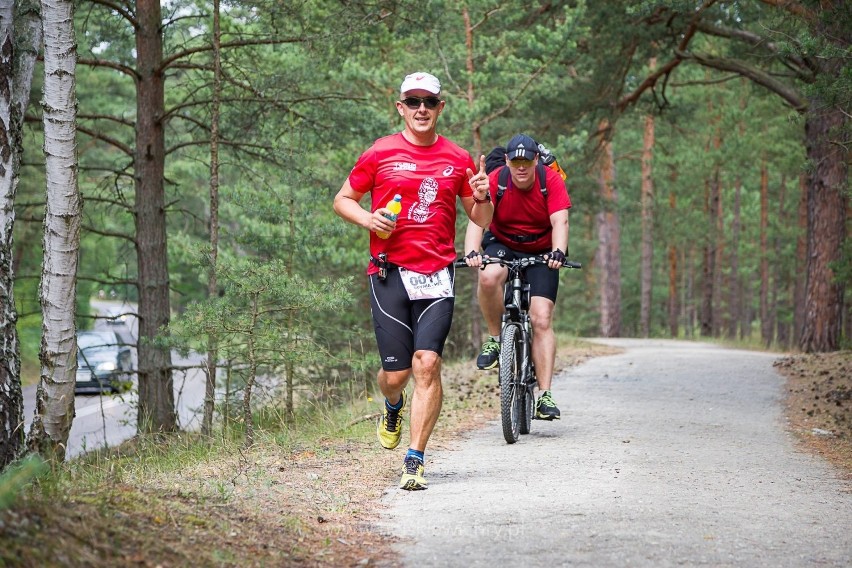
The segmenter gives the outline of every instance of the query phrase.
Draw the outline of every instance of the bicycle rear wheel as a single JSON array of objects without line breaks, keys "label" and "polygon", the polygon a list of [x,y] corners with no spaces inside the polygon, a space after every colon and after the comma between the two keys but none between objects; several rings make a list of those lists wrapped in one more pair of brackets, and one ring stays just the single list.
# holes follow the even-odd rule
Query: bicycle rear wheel
[{"label": "bicycle rear wheel", "polygon": [[[526,374],[526,382],[523,390],[524,394],[524,398],[522,402],[522,412],[520,430],[520,434],[525,435],[530,433],[535,411],[535,399],[534,390],[537,384],[535,369],[531,360],[527,362],[529,367],[525,370]],[[531,358],[531,345],[529,356]],[[527,339],[531,339],[530,335]]]},{"label": "bicycle rear wheel", "polygon": [[504,438],[509,445],[518,441],[522,410],[521,405],[524,395],[523,388],[520,384],[522,367],[521,354],[521,344],[518,336],[519,330],[516,325],[508,325],[504,328],[501,340],[501,349],[499,359],[499,368],[501,403],[501,419]]},{"label": "bicycle rear wheel", "polygon": [[520,434],[525,435],[530,433],[534,411],[534,394],[533,387],[529,386],[525,386],[520,389],[523,394],[523,398],[520,405],[521,409],[521,413],[519,430]]}]

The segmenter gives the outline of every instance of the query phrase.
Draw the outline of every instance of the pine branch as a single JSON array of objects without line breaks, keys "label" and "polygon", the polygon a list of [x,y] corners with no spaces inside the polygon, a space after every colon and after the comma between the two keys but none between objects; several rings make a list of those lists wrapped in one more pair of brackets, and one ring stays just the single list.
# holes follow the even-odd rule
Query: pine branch
[{"label": "pine branch", "polygon": [[97,228],[93,226],[83,225],[82,228],[88,232],[94,234],[106,237],[113,237],[125,240],[132,243],[136,243],[136,239],[132,236],[127,234],[113,231],[106,231],[102,229]]},{"label": "pine branch", "polygon": [[751,66],[745,62],[735,59],[717,58],[709,55],[683,52],[676,52],[682,60],[692,60],[703,66],[723,71],[733,72],[745,77],[779,95],[793,108],[799,112],[805,112],[808,106],[807,102],[795,88],[774,78],[768,73],[761,69]]},{"label": "pine branch", "polygon": [[119,279],[111,278],[107,280],[102,279],[89,276],[82,276],[78,275],[77,278],[78,280],[98,283],[98,284],[111,285],[119,284],[126,285],[138,286],[138,281],[131,279]]},{"label": "pine branch", "polygon": [[[305,41],[303,38],[287,38],[285,39],[251,40],[243,40],[225,43],[221,44],[220,49],[225,49],[237,47],[244,47],[266,45],[278,45],[288,43],[297,43]],[[163,72],[171,66],[171,64],[180,59],[199,53],[204,53],[212,51],[213,45],[205,45],[178,52],[163,60],[158,71]]]},{"label": "pine branch", "polygon": [[78,124],[77,127],[78,131],[88,135],[93,138],[100,140],[109,144],[124,152],[126,154],[132,158],[134,157],[134,152],[131,147],[113,138],[99,132]]},{"label": "pine branch", "polygon": [[124,18],[129,23],[134,27],[134,29],[138,28],[138,22],[132,13],[127,9],[115,3],[108,0],[88,0],[93,4],[104,6],[116,12]]},{"label": "pine branch", "polygon": [[617,111],[622,112],[629,106],[635,103],[645,91],[654,87],[660,78],[665,77],[664,82],[667,82],[670,74],[682,61],[679,52],[686,50],[690,42],[695,35],[697,31],[703,12],[716,3],[717,0],[705,0],[701,7],[694,13],[675,51],[676,57],[668,62],[655,72],[649,76],[631,93],[615,104]]},{"label": "pine branch", "polygon": [[115,69],[134,79],[134,81],[138,81],[140,77],[136,70],[130,67],[107,60],[101,59],[84,59],[82,58],[77,61],[77,65],[87,65],[91,67],[99,67]]},{"label": "pine branch", "polygon": [[809,22],[813,22],[816,18],[815,14],[800,3],[790,0],[759,0],[763,3],[786,11],[793,15],[803,18]]},{"label": "pine branch", "polygon": [[760,47],[768,51],[787,67],[797,73],[802,80],[812,82],[814,78],[815,63],[794,54],[783,54],[777,44],[760,35],[750,31],[729,28],[702,21],[698,27],[699,31],[714,36],[743,42],[756,47]]},{"label": "pine branch", "polygon": [[106,120],[114,122],[128,127],[135,128],[135,123],[126,119],[110,115],[92,114],[86,114],[78,113],[77,116],[78,119],[93,120]]}]

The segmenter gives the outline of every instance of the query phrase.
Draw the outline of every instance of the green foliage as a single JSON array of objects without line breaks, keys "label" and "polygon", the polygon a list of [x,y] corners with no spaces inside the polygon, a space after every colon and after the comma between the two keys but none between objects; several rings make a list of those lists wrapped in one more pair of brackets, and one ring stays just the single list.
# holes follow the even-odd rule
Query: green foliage
[{"label": "green foliage", "polygon": [[25,458],[11,465],[0,474],[0,510],[11,507],[22,491],[40,476],[44,474],[48,469],[46,462],[37,454],[31,454]]},{"label": "green foliage", "polygon": [[[728,239],[733,221],[734,187],[741,186],[740,274],[754,274],[759,266],[760,165],[765,162],[770,175],[772,264],[780,269],[775,277],[787,287],[797,277],[791,262],[797,237],[798,178],[804,167],[802,121],[763,87],[685,62],[622,113],[616,103],[646,79],[650,57],[665,65],[695,9],[694,2],[600,2],[496,3],[492,0],[376,3],[367,2],[227,3],[221,12],[223,76],[220,123],[218,293],[209,299],[210,133],[213,97],[210,4],[181,0],[163,5],[165,57],[186,54],[166,70],[167,209],[171,305],[178,315],[171,334],[184,348],[205,351],[209,338],[220,338],[222,359],[245,364],[248,335],[260,341],[264,371],[275,373],[291,362],[305,385],[338,380],[340,391],[372,384],[376,361],[365,273],[369,235],[335,216],[330,205],[359,154],[377,138],[402,128],[394,104],[403,75],[421,68],[441,78],[447,105],[438,130],[472,152],[485,151],[523,130],[550,145],[567,174],[572,199],[570,253],[585,269],[562,272],[555,328],[580,335],[598,332],[597,214],[600,209],[595,133],[603,116],[612,119],[622,237],[623,319],[626,333],[638,329],[641,151],[645,115],[656,118],[654,260],[652,334],[666,334],[667,247],[679,246],[679,286],[696,277],[698,256],[709,235],[704,207],[706,181],[718,172],[723,198],[723,234]],[[82,3],[76,13],[80,59],[110,61],[110,66],[78,66],[80,185],[84,198],[85,229],[81,245],[78,313],[87,314],[88,298],[99,290],[136,300],[135,206],[134,181],[136,94],[132,77],[116,68],[137,66],[133,27],[97,3]],[[44,186],[38,121],[28,133],[16,211],[16,298],[25,367],[38,349],[38,293]],[[766,35],[780,55],[849,56],[823,33],[761,3],[717,2],[708,11],[708,22]],[[480,315],[471,301],[473,281],[460,271],[454,324],[447,350],[449,356],[470,356],[470,323]],[[780,67],[778,61],[757,47],[699,33],[689,46],[691,50]],[[800,86],[804,95],[839,104],[849,99],[850,66],[844,65],[835,76],[822,75]],[[741,283],[753,313],[758,301],[755,278]],[[779,317],[790,319],[789,289],[782,289]],[[38,114],[39,68],[30,112]],[[834,22],[849,22],[840,2]],[[466,219],[458,214],[459,249]],[[837,274],[848,275],[848,261]]]}]

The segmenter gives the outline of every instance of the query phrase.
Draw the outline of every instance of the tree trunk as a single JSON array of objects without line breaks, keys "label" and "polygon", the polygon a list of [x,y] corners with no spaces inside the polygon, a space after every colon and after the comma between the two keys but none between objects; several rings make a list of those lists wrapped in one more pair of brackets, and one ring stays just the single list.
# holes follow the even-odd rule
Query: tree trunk
[{"label": "tree trunk", "polygon": [[[608,140],[601,140],[601,157],[599,163],[599,185],[602,204],[602,211],[597,215],[599,246],[598,252],[599,260],[598,264],[600,272],[601,332],[604,337],[619,337],[621,333],[621,319],[620,310],[621,304],[620,259],[620,229],[617,208],[617,192],[614,186],[615,170],[612,143]],[[608,125],[605,120],[601,127],[601,132],[606,132]]]},{"label": "tree trunk", "polygon": [[741,289],[741,299],[743,307],[742,312],[742,317],[740,321],[740,337],[744,339],[751,338],[752,332],[752,323],[754,316],[752,305],[753,297],[753,288],[752,290],[753,277],[745,280]]},{"label": "tree trunk", "polygon": [[139,330],[138,353],[139,401],[137,423],[139,432],[169,432],[177,429],[171,368],[171,355],[168,348],[157,345],[155,338],[170,323],[170,310],[164,181],[165,146],[164,133],[164,90],[162,22],[159,0],[140,0],[136,3],[138,26],[136,34],[137,66],[137,116],[135,150],[136,224],[136,237],[139,295]]},{"label": "tree trunk", "polygon": [[[668,319],[670,335],[677,338],[679,329],[679,309],[677,280],[678,268],[678,250],[674,243],[676,239],[672,238],[668,248],[669,279]],[[671,218],[676,218],[676,196],[673,190],[669,195],[669,205]]]},{"label": "tree trunk", "polygon": [[835,107],[826,107],[817,100],[812,100],[806,120],[806,134],[807,154],[813,169],[808,190],[808,208],[807,280],[805,294],[805,319],[800,348],[805,352],[821,352],[837,350],[840,346],[841,328],[845,283],[836,279],[833,264],[841,260],[842,247],[846,237],[846,198],[844,193],[848,186],[848,153],[842,145],[833,143],[832,138],[842,131],[846,118],[842,110]]},{"label": "tree trunk", "polygon": [[689,248],[688,251],[684,251],[684,260],[685,268],[683,277],[685,281],[683,286],[684,292],[684,301],[683,301],[685,321],[685,328],[686,336],[691,338],[695,336],[696,319],[695,264],[695,258],[696,254],[694,248]]},{"label": "tree trunk", "polygon": [[74,415],[77,351],[75,318],[76,312],[76,279],[80,240],[82,204],[77,181],[78,166],[76,152],[76,48],[73,0],[41,0],[44,36],[44,72],[43,103],[44,147],[47,189],[43,247],[44,254],[40,287],[40,300],[42,311],[42,334],[40,354],[41,374],[36,396],[36,410],[28,441],[29,448],[48,459],[63,460]]},{"label": "tree trunk", "polygon": [[251,322],[249,327],[247,340],[248,368],[248,375],[246,378],[243,397],[243,416],[245,432],[244,446],[247,448],[252,446],[254,442],[254,433],[251,401],[253,388],[256,381],[258,366],[256,347],[256,336],[255,336],[259,311],[259,294],[255,292],[252,296],[250,305],[251,313]]},{"label": "tree trunk", "polygon": [[704,337],[713,337],[713,324],[714,296],[716,248],[715,221],[715,214],[716,208],[714,200],[716,179],[705,180],[705,199],[704,208],[707,226],[706,240],[703,249],[702,276],[702,295],[700,315],[700,334]]},{"label": "tree trunk", "polygon": [[[285,398],[286,418],[289,424],[293,424],[295,419],[295,405],[294,397],[295,389],[296,371],[292,358],[288,358],[285,367],[285,377],[286,389]],[[297,353],[297,338],[298,334],[294,320],[294,314],[292,310],[289,310],[286,316],[287,344],[287,350],[293,354]],[[289,211],[289,234],[290,242],[295,242],[297,233],[296,229],[295,212],[295,199],[291,196]],[[290,247],[287,270],[289,276],[292,278],[296,255],[295,247]]]},{"label": "tree trunk", "polygon": [[29,101],[34,66],[42,40],[42,31],[38,3],[27,0],[0,0],[0,472],[19,456],[24,447],[23,402],[21,387],[19,343],[16,326],[17,316],[13,291],[15,267],[13,235],[15,218],[14,205],[17,189],[22,150],[22,133],[24,114]]},{"label": "tree trunk", "polygon": [[[219,0],[213,0],[213,88],[211,109],[210,146],[210,213],[209,226],[210,248],[210,264],[208,272],[208,299],[214,299],[218,296],[217,271],[219,231],[218,209],[219,205],[219,127],[221,86],[220,19]],[[212,335],[208,340],[204,408],[201,431],[203,435],[208,436],[212,433],[213,416],[215,407],[215,395],[217,364],[218,338]]]},{"label": "tree trunk", "polygon": [[725,255],[725,249],[723,203],[723,195],[720,172],[717,170],[715,181],[715,238],[716,244],[715,248],[713,302],[712,319],[713,336],[719,338],[722,334],[723,310],[722,299],[724,276],[723,263]]},{"label": "tree trunk", "polygon": [[772,340],[772,332],[769,311],[769,288],[768,229],[768,172],[765,158],[761,161],[760,178],[760,218],[759,225],[760,291],[759,295],[761,338],[764,345],[768,347]]},{"label": "tree trunk", "polygon": [[[707,232],[704,250],[702,293],[702,307],[700,315],[701,335],[705,337],[714,337],[719,335],[719,306],[718,301],[721,282],[720,277],[721,229],[721,196],[720,171],[719,164],[714,164],[711,177],[705,181],[705,201],[704,208],[707,220]],[[713,149],[717,156],[722,143],[721,132],[717,126],[707,148],[709,153]],[[720,120],[720,113],[714,111],[712,100],[709,105],[709,111],[712,117],[712,123],[717,124]]]},{"label": "tree trunk", "polygon": [[[772,276],[772,295],[770,307],[770,312],[775,332],[775,340],[779,346],[785,349],[789,347],[790,331],[789,318],[779,316],[782,301],[791,299],[791,292],[790,263],[783,260],[782,241],[779,228],[773,231],[773,248],[774,258]],[[778,221],[777,225],[780,229],[789,225],[786,212],[786,177],[783,173],[779,187],[777,203],[778,207]]]},{"label": "tree trunk", "polygon": [[808,178],[804,173],[799,176],[800,195],[797,218],[799,231],[796,242],[795,273],[795,280],[793,296],[793,336],[792,340],[795,345],[799,345],[801,339],[805,317],[804,313],[805,303],[805,286],[807,273],[805,269],[807,265],[808,197]]},{"label": "tree trunk", "polygon": [[742,316],[742,307],[740,302],[739,253],[739,248],[741,229],[741,213],[742,179],[737,175],[735,182],[735,188],[731,234],[730,273],[729,300],[729,315],[727,335],[732,339],[736,339],[738,326]]},{"label": "tree trunk", "polygon": [[[654,188],[652,174],[652,164],[655,130],[654,116],[646,115],[645,121],[641,167],[641,227],[642,231],[640,281],[640,337],[648,337],[650,332],[650,316],[652,300],[653,247],[654,202]],[[656,67],[656,58],[650,58],[649,69],[653,72]]]}]

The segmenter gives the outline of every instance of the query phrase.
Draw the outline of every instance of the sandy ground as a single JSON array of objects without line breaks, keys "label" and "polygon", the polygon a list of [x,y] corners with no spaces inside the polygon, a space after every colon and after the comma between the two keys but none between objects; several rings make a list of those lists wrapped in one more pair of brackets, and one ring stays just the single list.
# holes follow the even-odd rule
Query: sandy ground
[{"label": "sandy ground", "polygon": [[445,450],[432,453],[427,462],[428,491],[409,492],[389,488],[382,501],[389,508],[376,525],[397,539],[394,549],[402,566],[629,566],[707,565],[716,566],[852,566],[852,494],[840,471],[826,461],[802,452],[784,416],[785,380],[772,365],[779,356],[687,342],[625,339],[600,341],[625,350],[622,354],[592,359],[555,380],[553,392],[563,411],[563,420],[550,423],[534,422],[531,434],[512,446],[505,443],[496,420]]}]

